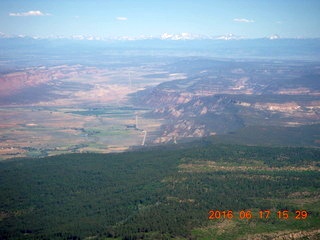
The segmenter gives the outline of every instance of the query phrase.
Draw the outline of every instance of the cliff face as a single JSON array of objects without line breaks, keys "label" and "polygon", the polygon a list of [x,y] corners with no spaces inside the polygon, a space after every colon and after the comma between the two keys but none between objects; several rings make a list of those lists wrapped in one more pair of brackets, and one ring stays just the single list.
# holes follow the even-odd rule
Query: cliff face
[{"label": "cliff face", "polygon": [[180,138],[201,137],[232,131],[244,126],[242,119],[237,116],[237,102],[228,97],[222,96],[200,96],[189,93],[182,92],[182,93],[164,90],[155,89],[142,97],[140,104],[146,106],[153,108],[149,116],[155,118],[162,118],[168,121],[162,127],[162,135],[154,141],[158,143],[163,142],[175,141]]}]

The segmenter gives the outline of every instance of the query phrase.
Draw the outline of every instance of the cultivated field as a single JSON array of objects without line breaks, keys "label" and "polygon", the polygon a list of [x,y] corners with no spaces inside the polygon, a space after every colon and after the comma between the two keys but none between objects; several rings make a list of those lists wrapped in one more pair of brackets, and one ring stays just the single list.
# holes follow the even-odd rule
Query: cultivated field
[{"label": "cultivated field", "polygon": [[[125,150],[134,145],[141,145],[144,135],[143,129],[149,133],[147,137],[146,142],[153,137],[151,133],[156,131],[162,122],[144,118],[141,116],[147,110],[140,110],[132,108],[119,108],[109,107],[92,109],[74,108],[64,108],[52,107],[48,108],[38,107],[26,107],[24,108],[4,108],[0,109],[1,114],[0,127],[0,158],[5,159],[13,157],[36,156],[42,156],[73,152],[98,152],[105,153]],[[139,129],[134,127],[136,120],[136,114],[138,119]]]}]

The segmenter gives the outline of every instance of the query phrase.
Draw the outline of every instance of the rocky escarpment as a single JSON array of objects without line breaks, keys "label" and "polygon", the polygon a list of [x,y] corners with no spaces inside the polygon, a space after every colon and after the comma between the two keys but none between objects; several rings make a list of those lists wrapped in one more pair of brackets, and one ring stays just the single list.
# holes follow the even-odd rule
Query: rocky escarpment
[{"label": "rocky escarpment", "polygon": [[295,63],[285,64],[269,62],[259,63],[226,62],[208,61],[209,65],[203,63],[199,64],[198,60],[192,60],[178,64],[179,68],[173,68],[174,72],[180,71],[186,74],[184,78],[164,82],[154,87],[138,92],[135,96],[134,104],[151,108],[150,117],[161,118],[166,120],[161,130],[161,135],[156,141],[161,142],[175,141],[180,138],[189,137],[200,137],[233,132],[244,126],[295,126],[318,123],[320,119],[319,104],[319,69],[313,66],[307,69],[304,64],[300,66]]},{"label": "rocky escarpment", "polygon": [[247,125],[275,125],[290,126],[302,124],[308,124],[319,121],[319,101],[312,101],[313,97],[292,98],[281,95],[265,95],[265,96],[225,94],[200,95],[192,92],[155,87],[155,88],[140,92],[137,104],[141,106],[146,106],[152,109],[148,116],[154,118],[160,118],[166,120],[161,128],[160,135],[154,142],[174,142],[181,138],[202,137],[218,134],[223,134],[233,132]]},{"label": "rocky escarpment", "polygon": [[155,140],[156,143],[174,141],[181,138],[202,137],[212,135],[219,133],[224,133],[235,130],[243,126],[243,121],[237,114],[238,109],[237,102],[230,98],[223,96],[200,96],[189,93],[181,92],[182,93],[164,90],[155,89],[142,97],[140,104],[146,106],[154,108],[149,115],[151,117],[162,118],[168,121],[161,128],[162,135]]}]

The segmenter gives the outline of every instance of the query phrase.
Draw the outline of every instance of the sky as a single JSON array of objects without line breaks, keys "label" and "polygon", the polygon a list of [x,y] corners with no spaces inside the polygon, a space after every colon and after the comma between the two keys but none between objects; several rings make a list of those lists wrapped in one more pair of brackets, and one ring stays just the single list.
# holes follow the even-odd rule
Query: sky
[{"label": "sky", "polygon": [[207,36],[218,36],[230,34],[247,38],[256,38],[267,37],[275,34],[285,38],[320,38],[320,0],[223,0],[219,1],[213,0],[0,0],[0,33],[10,35],[21,35],[37,37],[53,37],[90,36],[106,38],[113,38],[126,37],[131,38],[169,36],[173,34],[184,34]]}]

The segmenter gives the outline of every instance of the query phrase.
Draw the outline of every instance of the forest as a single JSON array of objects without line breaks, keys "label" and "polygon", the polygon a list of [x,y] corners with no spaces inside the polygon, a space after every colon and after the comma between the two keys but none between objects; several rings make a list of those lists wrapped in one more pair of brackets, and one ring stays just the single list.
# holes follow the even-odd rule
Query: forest
[{"label": "forest", "polygon": [[[215,144],[207,139],[190,143],[144,148],[121,153],[103,154],[90,153],[70,154],[41,158],[23,158],[4,161],[0,162],[0,239],[180,239],[246,239],[255,234],[267,234],[265,239],[272,239],[271,234],[278,234],[284,231],[289,232],[302,231],[315,237],[320,237],[320,150],[316,148],[288,147],[269,147]],[[219,211],[232,211],[234,216],[231,220],[223,217],[209,220],[210,210]],[[236,217],[240,211],[251,212],[253,217],[242,219]],[[261,210],[271,210],[270,218],[260,218],[258,214]],[[305,210],[307,218],[295,218],[297,211]],[[289,219],[280,218],[277,211],[288,211]]]}]

